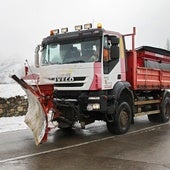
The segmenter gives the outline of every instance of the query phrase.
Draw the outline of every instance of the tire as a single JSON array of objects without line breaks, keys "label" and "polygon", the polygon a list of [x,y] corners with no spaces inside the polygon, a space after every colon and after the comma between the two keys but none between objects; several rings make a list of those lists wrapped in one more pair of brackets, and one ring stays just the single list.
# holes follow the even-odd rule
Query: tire
[{"label": "tire", "polygon": [[130,107],[128,103],[126,102],[121,102],[118,107],[117,112],[115,115],[114,120],[114,122],[107,122],[107,127],[108,131],[114,134],[117,134],[118,135],[126,133],[129,129],[131,123],[132,117],[132,112]]},{"label": "tire", "polygon": [[167,94],[166,94],[162,101],[161,106],[160,121],[164,123],[169,121],[170,117],[170,93],[169,93]]},{"label": "tire", "polygon": [[167,93],[163,99],[160,105],[160,113],[158,114],[148,115],[148,118],[150,122],[157,123],[164,123],[169,121],[170,117],[170,93]]}]

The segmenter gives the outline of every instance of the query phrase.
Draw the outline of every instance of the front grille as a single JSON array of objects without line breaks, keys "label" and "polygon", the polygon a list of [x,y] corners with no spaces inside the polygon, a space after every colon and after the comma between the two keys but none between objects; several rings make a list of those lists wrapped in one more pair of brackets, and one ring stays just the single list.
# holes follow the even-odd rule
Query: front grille
[{"label": "front grille", "polygon": [[82,87],[84,83],[57,83],[53,85],[56,87]]},{"label": "front grille", "polygon": [[77,99],[79,95],[80,96],[82,92],[83,91],[63,91],[55,90],[54,92],[54,96],[53,94],[54,98],[56,98],[63,99],[61,98],[68,99]]},{"label": "front grille", "polygon": [[84,84],[84,80],[87,78],[85,77],[73,77],[74,79],[74,81],[66,81],[62,82],[64,81],[60,82],[57,82],[53,85],[56,87],[82,87]]}]

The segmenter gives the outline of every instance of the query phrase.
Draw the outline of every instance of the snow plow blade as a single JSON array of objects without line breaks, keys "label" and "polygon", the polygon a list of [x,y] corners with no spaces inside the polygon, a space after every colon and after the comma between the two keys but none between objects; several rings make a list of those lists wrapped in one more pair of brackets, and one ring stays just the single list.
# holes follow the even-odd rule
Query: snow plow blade
[{"label": "snow plow blade", "polygon": [[25,117],[25,122],[32,131],[33,133],[36,145],[43,143],[47,141],[47,135],[49,130],[51,130],[48,127],[48,122],[47,115],[49,112],[49,111],[53,106],[52,94],[53,92],[53,85],[36,85],[32,86],[27,84],[23,79],[19,79],[16,75],[12,75],[11,78],[12,78],[19,84],[20,84],[26,93],[28,98],[28,110]]}]

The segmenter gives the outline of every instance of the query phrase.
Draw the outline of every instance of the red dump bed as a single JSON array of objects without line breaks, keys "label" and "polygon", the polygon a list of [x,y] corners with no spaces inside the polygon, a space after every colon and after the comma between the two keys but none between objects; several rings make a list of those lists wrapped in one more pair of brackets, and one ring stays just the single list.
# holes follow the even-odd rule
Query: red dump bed
[{"label": "red dump bed", "polygon": [[134,51],[128,51],[127,54],[127,70],[126,75],[127,81],[131,83],[133,91],[134,90],[151,90],[170,89],[170,51],[165,50],[157,48],[146,46],[144,46],[139,48]]}]

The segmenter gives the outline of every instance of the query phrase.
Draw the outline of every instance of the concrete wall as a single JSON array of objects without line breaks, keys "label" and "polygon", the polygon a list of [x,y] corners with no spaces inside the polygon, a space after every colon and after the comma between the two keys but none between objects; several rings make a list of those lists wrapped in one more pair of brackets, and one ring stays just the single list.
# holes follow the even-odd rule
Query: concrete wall
[{"label": "concrete wall", "polygon": [[25,115],[27,111],[28,105],[27,98],[23,96],[14,96],[16,97],[12,97],[5,99],[7,98],[1,98],[0,96],[0,117],[5,117],[16,116]]}]

